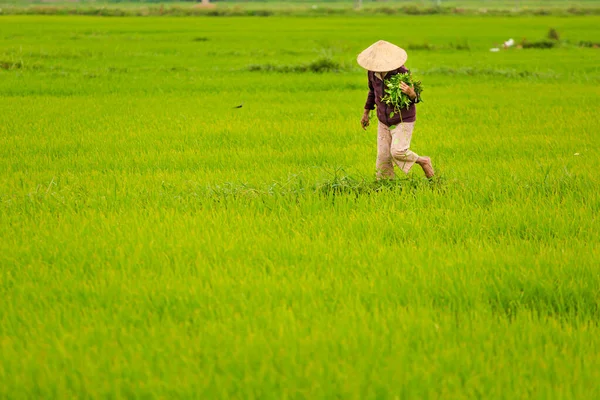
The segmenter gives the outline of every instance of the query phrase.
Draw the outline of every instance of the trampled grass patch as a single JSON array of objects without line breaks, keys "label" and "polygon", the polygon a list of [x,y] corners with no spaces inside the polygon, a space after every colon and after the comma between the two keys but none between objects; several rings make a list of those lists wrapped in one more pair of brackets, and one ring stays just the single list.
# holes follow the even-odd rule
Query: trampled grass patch
[{"label": "trampled grass patch", "polygon": [[[489,48],[510,37],[543,39],[552,26],[564,43],[597,42],[598,18],[414,16],[270,18],[175,18],[1,17],[0,60],[23,63],[20,68],[0,68],[0,344],[0,398],[135,397],[162,398],[586,398],[599,398],[599,240],[600,189],[597,138],[598,51],[593,46],[563,45],[552,48],[489,52]],[[359,126],[367,91],[366,73],[353,65],[357,53],[377,39],[431,45],[432,49],[410,49],[407,65],[426,84],[426,101],[419,105],[412,147],[416,153],[431,156],[438,176],[429,182],[418,169],[393,181],[375,181],[376,124],[363,131]],[[264,70],[248,71],[248,66],[307,66],[319,59],[329,60],[337,72]],[[468,52],[447,43],[468,43]],[[378,27],[392,27],[385,35]]]},{"label": "trampled grass patch", "polygon": [[315,73],[339,72],[350,69],[328,58],[321,58],[306,64],[292,65],[255,64],[254,64],[248,66],[248,71],[255,72],[267,72],[290,73],[304,73],[308,72]]}]

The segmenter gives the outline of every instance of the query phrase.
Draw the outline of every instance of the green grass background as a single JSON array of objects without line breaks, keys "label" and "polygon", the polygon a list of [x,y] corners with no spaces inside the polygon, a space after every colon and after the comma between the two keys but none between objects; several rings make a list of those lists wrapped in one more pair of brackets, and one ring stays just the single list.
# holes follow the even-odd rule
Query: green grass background
[{"label": "green grass background", "polygon": [[[0,209],[0,398],[346,398],[350,399],[409,398],[596,398],[600,396],[599,261],[598,101],[599,49],[577,47],[578,41],[598,41],[599,17],[401,17],[340,18],[170,18],[0,17],[0,29]],[[410,51],[407,64],[426,84],[412,145],[417,153],[431,156],[440,178],[430,184],[417,169],[390,185],[373,185],[376,144],[375,127],[363,132],[359,124],[366,95],[366,74],[355,65],[356,54],[379,38],[404,46],[428,43],[436,50]],[[251,64],[299,65],[326,57],[343,66],[341,73],[282,73],[248,72]],[[488,52],[507,38],[541,40],[552,26],[561,33],[563,43],[556,49]],[[469,44],[470,50],[453,50],[455,43]]]},{"label": "green grass background", "polygon": [[[581,7],[592,7],[597,6],[596,0],[440,0],[439,5],[437,0],[390,0],[386,1],[368,0],[363,0],[362,8],[382,8],[401,5],[411,5],[428,7],[441,6],[445,7],[478,8],[494,9],[499,8],[508,9],[526,7],[558,8]],[[186,1],[168,0],[164,1],[156,0],[129,0],[125,1],[117,0],[80,0],[76,1],[60,0],[1,0],[0,5],[21,7],[33,5],[62,6],[74,7],[99,6],[125,8],[138,8],[142,6],[161,5],[176,5],[184,7],[190,7],[199,1],[190,0]],[[222,7],[242,7],[246,9],[261,8],[275,9],[286,8],[303,8],[307,6],[312,6],[332,8],[352,8],[356,5],[354,0],[239,0],[235,1],[227,0],[210,0],[210,2]]]}]

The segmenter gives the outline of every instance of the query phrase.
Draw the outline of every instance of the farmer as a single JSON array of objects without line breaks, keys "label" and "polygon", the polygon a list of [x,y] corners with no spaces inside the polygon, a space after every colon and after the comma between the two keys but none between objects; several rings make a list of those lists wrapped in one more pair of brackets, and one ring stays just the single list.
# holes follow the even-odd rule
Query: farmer
[{"label": "farmer", "polygon": [[368,70],[368,79],[369,91],[361,124],[364,130],[369,124],[369,112],[377,107],[378,127],[377,160],[377,179],[388,178],[394,178],[394,162],[404,173],[408,173],[411,168],[415,163],[421,166],[427,178],[434,177],[434,172],[430,158],[425,156],[420,156],[410,150],[410,142],[416,119],[416,109],[415,104],[420,102],[419,94],[410,86],[402,81],[401,86],[402,92],[409,96],[412,102],[408,108],[402,108],[400,114],[394,113],[394,107],[382,102],[385,86],[384,80],[399,73],[404,73],[409,71],[403,66],[407,59],[407,54],[405,50],[388,42],[380,40],[366,49],[357,56],[358,65]]}]

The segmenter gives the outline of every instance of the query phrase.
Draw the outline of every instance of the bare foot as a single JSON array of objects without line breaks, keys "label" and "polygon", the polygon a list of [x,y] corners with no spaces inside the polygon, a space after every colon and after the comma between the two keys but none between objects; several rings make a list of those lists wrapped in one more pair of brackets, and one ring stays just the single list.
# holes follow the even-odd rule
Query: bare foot
[{"label": "bare foot", "polygon": [[425,175],[428,179],[433,177],[435,173],[430,158],[425,156],[426,157],[418,157],[420,158],[416,161],[421,167],[424,171]]}]

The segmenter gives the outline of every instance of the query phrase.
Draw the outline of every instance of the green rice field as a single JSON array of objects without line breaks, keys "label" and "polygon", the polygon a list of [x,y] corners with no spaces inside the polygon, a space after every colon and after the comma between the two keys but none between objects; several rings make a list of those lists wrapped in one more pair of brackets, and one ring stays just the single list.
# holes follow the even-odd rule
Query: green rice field
[{"label": "green rice field", "polygon": [[[600,399],[600,164],[598,112],[600,104],[600,16],[379,16],[309,17],[163,17],[113,18],[62,16],[0,16],[0,399],[104,398],[173,399]],[[366,72],[356,64],[356,54],[381,38],[408,49],[408,66],[425,86],[411,146],[416,153],[431,157],[438,176],[428,181],[418,167],[393,181],[375,181],[376,127],[359,127],[367,92]],[[511,37],[518,43],[551,43],[551,48],[528,47],[489,51]],[[545,39],[551,27],[560,34],[559,40]]]}]

